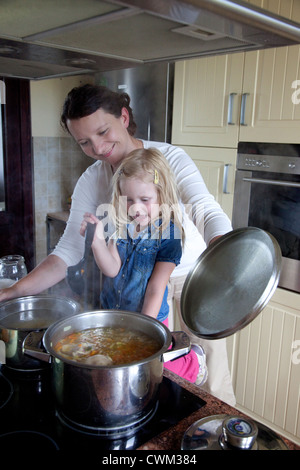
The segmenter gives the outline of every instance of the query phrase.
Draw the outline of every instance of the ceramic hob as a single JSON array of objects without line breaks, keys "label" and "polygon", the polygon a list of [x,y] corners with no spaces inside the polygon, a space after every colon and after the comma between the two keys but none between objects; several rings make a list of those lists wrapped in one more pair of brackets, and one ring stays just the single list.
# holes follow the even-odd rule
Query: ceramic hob
[{"label": "ceramic hob", "polygon": [[21,372],[10,369],[2,365],[0,369],[0,448],[29,449],[34,449],[36,445],[41,450],[69,450],[83,447],[88,450],[134,450],[162,432],[166,430],[205,405],[204,401],[164,376],[159,391],[159,395],[156,405],[148,419],[131,429],[126,429],[126,436],[121,428],[112,435],[106,435],[89,434],[73,428],[58,415],[51,389],[51,371],[47,369],[37,372]]}]

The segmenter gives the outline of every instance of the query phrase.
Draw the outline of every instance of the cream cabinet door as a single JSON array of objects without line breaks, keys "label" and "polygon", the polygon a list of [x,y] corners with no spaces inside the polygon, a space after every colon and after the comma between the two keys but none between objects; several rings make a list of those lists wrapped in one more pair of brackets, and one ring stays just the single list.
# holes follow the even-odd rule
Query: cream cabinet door
[{"label": "cream cabinet door", "polygon": [[300,344],[299,340],[300,336],[300,295],[281,289],[277,289],[272,299],[256,319],[243,329],[227,339],[228,352],[231,371],[237,403],[236,408],[263,423],[300,445]]},{"label": "cream cabinet door", "polygon": [[277,48],[256,52],[249,52],[245,54],[244,80],[242,98],[242,107],[239,140],[244,141],[276,142],[281,143],[300,143],[300,93],[296,92],[300,89],[300,72],[299,68],[300,58],[300,46],[295,46]]},{"label": "cream cabinet door", "polygon": [[232,219],[233,197],[236,154],[236,149],[213,148],[181,146],[194,161],[200,172],[209,191],[215,198],[229,218]]},{"label": "cream cabinet door", "polygon": [[240,100],[242,85],[244,54],[231,54],[176,62],[175,69],[174,98],[172,132],[172,144],[221,147],[237,147],[239,127],[239,120]]},{"label": "cream cabinet door", "polygon": [[[256,52],[246,52],[245,57],[244,74],[242,98],[242,107],[239,140],[244,141],[251,141],[293,143],[300,143],[300,46],[290,46],[286,47],[274,48]],[[300,23],[300,0],[273,1],[263,0],[251,0],[252,3],[287,18]]]},{"label": "cream cabinet door", "polygon": [[[300,46],[289,46],[249,52],[194,59],[176,63],[175,74],[172,143],[182,145],[192,145],[236,148],[239,141],[249,141],[295,143],[300,143]],[[274,0],[249,0],[250,3],[300,23],[300,0],[288,0],[284,1]]]}]

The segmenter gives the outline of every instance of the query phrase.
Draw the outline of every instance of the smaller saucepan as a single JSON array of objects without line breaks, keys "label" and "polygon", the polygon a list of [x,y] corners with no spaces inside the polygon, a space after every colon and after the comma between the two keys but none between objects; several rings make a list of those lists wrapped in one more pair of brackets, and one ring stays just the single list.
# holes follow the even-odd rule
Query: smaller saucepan
[{"label": "smaller saucepan", "polygon": [[0,304],[0,340],[4,342],[6,357],[4,358],[6,366],[18,370],[37,370],[45,367],[45,362],[35,358],[24,355],[22,347],[23,341],[30,331],[44,331],[53,323],[59,320],[80,312],[81,308],[78,303],[69,298],[47,295],[39,295],[35,296],[26,296],[14,299]]}]

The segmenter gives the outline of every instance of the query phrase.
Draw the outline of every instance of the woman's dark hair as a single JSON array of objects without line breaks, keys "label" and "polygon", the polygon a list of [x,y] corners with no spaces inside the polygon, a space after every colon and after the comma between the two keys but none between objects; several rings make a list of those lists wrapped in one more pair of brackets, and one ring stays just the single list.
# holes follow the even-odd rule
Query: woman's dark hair
[{"label": "woman's dark hair", "polygon": [[73,88],[68,94],[64,103],[61,118],[61,124],[63,128],[69,132],[67,124],[67,120],[79,119],[94,113],[100,108],[106,112],[113,115],[117,118],[121,116],[122,108],[126,108],[129,114],[130,121],[127,129],[129,134],[133,136],[136,130],[136,125],[134,121],[131,107],[129,106],[130,102],[130,98],[128,94],[124,93],[120,94],[112,91],[106,87],[95,85],[86,84],[81,86]]}]

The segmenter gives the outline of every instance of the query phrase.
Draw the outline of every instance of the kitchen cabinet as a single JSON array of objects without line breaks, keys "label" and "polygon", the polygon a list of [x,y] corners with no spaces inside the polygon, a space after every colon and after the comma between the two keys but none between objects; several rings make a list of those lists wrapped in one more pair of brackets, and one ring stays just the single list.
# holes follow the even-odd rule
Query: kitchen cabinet
[{"label": "kitchen cabinet", "polygon": [[228,338],[227,342],[233,382],[237,403],[236,407],[241,411],[249,415],[296,442],[300,444],[300,411],[299,404],[300,362],[300,322],[299,295],[282,289],[277,289],[272,299],[256,319],[245,328]]},{"label": "kitchen cabinet", "polygon": [[231,220],[232,214],[233,200],[234,180],[235,170],[236,150],[232,149],[203,147],[181,146],[193,160],[200,172],[210,193],[214,196],[216,200],[221,206]]},{"label": "kitchen cabinet", "polygon": [[196,145],[219,147],[234,147],[238,139],[238,126],[233,121],[233,116],[236,116],[238,97],[242,84],[242,70],[244,59],[244,53],[177,62],[175,68],[174,99],[172,136],[173,144]]},{"label": "kitchen cabinet", "polygon": [[218,147],[237,147],[239,126],[237,121],[238,107],[242,85],[244,54],[232,54],[177,62],[175,66],[174,97],[172,131],[172,143],[176,145],[190,145]]},{"label": "kitchen cabinet", "polygon": [[[251,141],[293,143],[300,143],[300,69],[300,46],[291,46],[236,54],[196,59],[177,62],[175,69],[174,103],[172,143],[180,145],[193,145],[237,148],[238,141]],[[264,2],[260,0],[250,2],[296,21],[300,22],[300,2],[290,0],[285,2]]]}]

